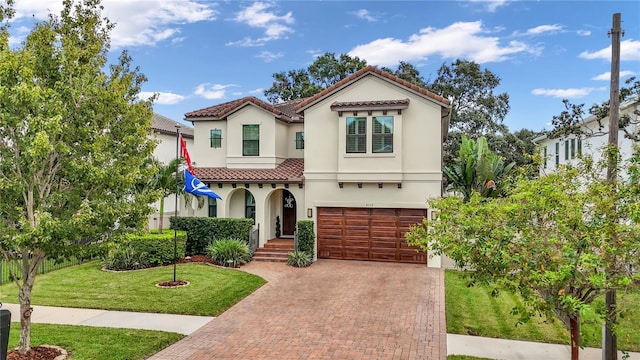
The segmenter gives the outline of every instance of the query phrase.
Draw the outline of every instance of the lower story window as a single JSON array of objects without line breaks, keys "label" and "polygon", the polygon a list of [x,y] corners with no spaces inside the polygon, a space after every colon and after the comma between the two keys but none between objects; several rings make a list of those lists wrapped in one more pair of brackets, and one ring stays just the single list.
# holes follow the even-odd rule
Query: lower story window
[{"label": "lower story window", "polygon": [[255,213],[256,209],[255,200],[254,196],[248,191],[245,191],[245,217],[253,219],[254,223],[255,223]]},{"label": "lower story window", "polygon": [[213,198],[208,198],[208,216],[211,217],[217,217],[217,199]]}]

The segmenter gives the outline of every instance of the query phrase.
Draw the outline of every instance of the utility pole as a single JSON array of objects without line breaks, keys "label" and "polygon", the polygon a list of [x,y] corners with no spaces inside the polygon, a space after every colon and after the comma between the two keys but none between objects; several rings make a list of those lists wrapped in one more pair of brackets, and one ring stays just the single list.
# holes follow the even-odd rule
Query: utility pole
[{"label": "utility pole", "polygon": [[[608,35],[612,38],[611,72],[610,95],[609,132],[608,146],[607,155],[608,159],[607,180],[612,186],[612,191],[616,192],[617,173],[619,118],[619,82],[620,60],[621,17],[620,13],[613,14],[612,27]],[[603,360],[617,360],[617,337],[614,333],[612,327],[616,320],[616,289],[608,289],[606,293],[607,318],[603,327]],[[615,243],[616,234],[612,232],[610,242]],[[618,222],[617,217],[614,217],[610,222]],[[612,208],[611,215],[616,214],[616,210]]]}]

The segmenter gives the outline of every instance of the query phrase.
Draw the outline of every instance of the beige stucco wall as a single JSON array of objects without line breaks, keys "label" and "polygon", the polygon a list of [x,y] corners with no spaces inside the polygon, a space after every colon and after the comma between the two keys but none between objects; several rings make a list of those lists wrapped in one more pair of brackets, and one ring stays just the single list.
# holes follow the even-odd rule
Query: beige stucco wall
[{"label": "beige stucco wall", "polygon": [[[226,166],[226,156],[228,145],[231,139],[227,131],[227,121],[223,120],[211,120],[207,121],[198,121],[194,122],[194,142],[192,147],[188,147],[190,155],[196,167],[222,167]],[[220,129],[222,138],[221,144],[221,148],[212,148],[210,140],[210,131],[214,129]]]},{"label": "beige stucco wall", "polygon": [[[285,141],[286,141],[287,150],[288,158],[304,158],[304,149],[296,149],[296,132],[304,132],[304,125],[301,123],[291,123],[286,126],[287,133]],[[306,140],[305,145],[306,147]]]}]

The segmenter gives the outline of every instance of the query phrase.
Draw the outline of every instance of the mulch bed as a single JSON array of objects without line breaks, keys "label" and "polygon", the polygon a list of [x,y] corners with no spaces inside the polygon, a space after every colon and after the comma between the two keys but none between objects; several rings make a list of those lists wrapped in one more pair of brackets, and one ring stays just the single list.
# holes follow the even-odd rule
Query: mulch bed
[{"label": "mulch bed", "polygon": [[209,257],[205,255],[194,255],[192,256],[177,260],[177,264],[184,263],[204,263],[215,264],[213,260]]},{"label": "mulch bed", "polygon": [[31,350],[24,354],[20,354],[17,350],[10,351],[7,355],[7,360],[54,360],[59,356],[63,354],[62,350],[56,348],[43,346],[38,346],[36,347],[32,347]]}]

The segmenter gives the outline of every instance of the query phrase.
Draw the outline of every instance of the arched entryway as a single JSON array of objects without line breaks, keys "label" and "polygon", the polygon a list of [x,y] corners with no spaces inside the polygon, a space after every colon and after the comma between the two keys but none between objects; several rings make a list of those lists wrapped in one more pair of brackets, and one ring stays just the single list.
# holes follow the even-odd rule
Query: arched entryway
[{"label": "arched entryway", "polygon": [[292,193],[285,189],[283,189],[282,192],[282,237],[293,237],[295,232],[297,217],[296,213],[297,207],[296,200]]}]

